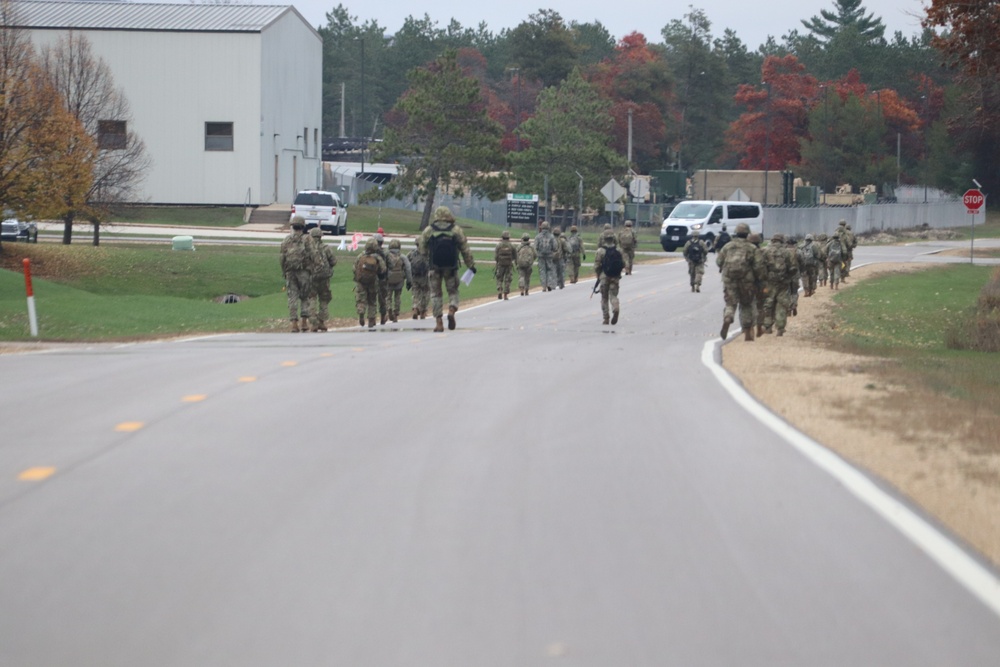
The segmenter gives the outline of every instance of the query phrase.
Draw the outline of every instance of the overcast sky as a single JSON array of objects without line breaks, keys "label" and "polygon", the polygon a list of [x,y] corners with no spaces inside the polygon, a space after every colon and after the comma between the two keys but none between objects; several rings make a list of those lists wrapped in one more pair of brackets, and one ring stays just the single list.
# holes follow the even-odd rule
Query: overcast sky
[{"label": "overcast sky", "polygon": [[[474,27],[484,21],[494,34],[505,28],[513,28],[541,8],[556,10],[566,22],[576,21],[581,23],[599,21],[618,39],[633,31],[643,32],[649,42],[662,42],[661,29],[674,19],[682,20],[690,5],[703,10],[712,24],[712,36],[719,37],[727,27],[733,29],[752,52],[771,34],[778,40],[791,29],[805,30],[799,21],[819,15],[821,9],[834,10],[834,0],[765,0],[761,3],[742,0],[699,0],[673,3],[644,1],[619,3],[607,0],[507,0],[499,2],[478,2],[443,0],[427,3],[415,3],[410,0],[345,0],[341,3],[362,22],[373,18],[390,33],[399,29],[407,16],[421,17],[426,13],[443,28],[453,17],[465,27]],[[922,0],[867,0],[862,5],[886,24],[886,38],[899,31],[908,38],[920,33],[919,19],[924,13]],[[325,13],[340,4],[339,0],[293,0],[292,4],[315,28],[326,24]]]}]

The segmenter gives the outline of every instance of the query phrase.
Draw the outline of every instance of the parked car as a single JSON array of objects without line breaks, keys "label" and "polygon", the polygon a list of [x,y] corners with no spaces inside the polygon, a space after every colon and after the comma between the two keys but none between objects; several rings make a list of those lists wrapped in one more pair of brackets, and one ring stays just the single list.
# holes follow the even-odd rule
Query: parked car
[{"label": "parked car", "polygon": [[325,233],[345,235],[347,231],[347,207],[342,202],[338,193],[316,190],[304,190],[297,193],[292,206],[291,217],[300,216],[305,219],[307,230],[317,226]]},{"label": "parked car", "polygon": [[661,245],[665,251],[670,252],[682,246],[696,233],[710,245],[725,223],[730,236],[734,234],[735,226],[740,222],[749,224],[751,232],[762,233],[762,207],[760,203],[733,201],[683,201],[676,206],[662,223],[660,238]]},{"label": "parked car", "polygon": [[4,218],[0,224],[0,240],[9,242],[24,241],[33,243],[37,243],[37,238],[38,234],[37,225],[33,222],[20,220],[11,211],[4,211]]}]

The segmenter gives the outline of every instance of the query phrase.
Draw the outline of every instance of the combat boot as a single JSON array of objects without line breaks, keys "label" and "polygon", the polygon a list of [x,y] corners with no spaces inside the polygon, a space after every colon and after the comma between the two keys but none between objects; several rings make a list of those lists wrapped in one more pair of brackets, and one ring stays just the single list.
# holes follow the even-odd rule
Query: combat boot
[{"label": "combat boot", "polygon": [[300,332],[299,323],[298,324],[298,319],[294,319],[292,320],[291,321],[291,331],[292,333],[296,333]]},{"label": "combat boot", "polygon": [[503,294],[499,292],[498,291],[497,298],[499,300],[503,299]]},{"label": "combat boot", "polygon": [[317,332],[321,331],[321,329],[320,325],[317,320],[316,322],[312,323],[310,327],[310,331],[313,332]]},{"label": "combat boot", "polygon": [[759,324],[758,324],[756,328],[756,336],[757,338],[761,337],[764,333],[764,329],[763,325]]},{"label": "combat boot", "polygon": [[506,291],[503,295],[503,300],[509,300],[508,298],[508,294]]},{"label": "combat boot", "polygon": [[412,315],[412,319],[417,321],[419,314],[417,309],[414,309]]},{"label": "combat boot", "polygon": [[700,293],[700,284],[696,284],[698,285],[695,285],[695,292]]},{"label": "combat boot", "polygon": [[365,318],[364,314],[359,314],[359,326],[364,326],[365,324]]},{"label": "combat boot", "polygon": [[744,340],[747,342],[754,342],[754,334],[753,327],[749,325],[744,331]]},{"label": "combat boot", "polygon": [[444,332],[443,320],[442,316],[436,316],[435,319],[436,323],[433,332]]},{"label": "combat boot", "polygon": [[306,332],[309,331],[309,321],[307,317],[302,317],[301,319],[300,328],[302,332]]},{"label": "combat boot", "polygon": [[613,311],[611,320],[611,324],[614,325],[616,324],[619,318],[619,309],[618,311],[617,309]]},{"label": "combat boot", "polygon": [[784,334],[784,329],[778,329],[776,334],[778,337],[782,337]]},{"label": "combat boot", "polygon": [[385,325],[387,321],[387,313],[382,312],[380,318],[380,323],[381,325]]},{"label": "combat boot", "polygon": [[398,313],[394,310],[391,316],[391,321],[395,323],[399,322],[398,321]]},{"label": "combat boot", "polygon": [[608,325],[609,323],[609,317],[604,315],[602,323],[604,325]]},{"label": "combat boot", "polygon": [[733,322],[733,318],[730,316],[725,316],[723,326],[720,333],[720,336],[723,340],[727,338],[728,332],[730,326]]},{"label": "combat boot", "polygon": [[449,306],[448,319],[448,329],[453,331],[456,327],[455,313],[457,312],[457,308],[454,306]]},{"label": "combat boot", "polygon": [[376,321],[374,317],[372,317],[368,319],[368,327],[373,329],[376,325]]}]

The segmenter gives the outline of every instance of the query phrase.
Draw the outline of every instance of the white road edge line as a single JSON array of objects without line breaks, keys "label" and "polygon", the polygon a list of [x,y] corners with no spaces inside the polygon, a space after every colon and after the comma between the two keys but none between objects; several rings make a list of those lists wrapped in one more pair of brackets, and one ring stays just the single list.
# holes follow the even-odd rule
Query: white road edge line
[{"label": "white road edge line", "polygon": [[866,476],[830,450],[795,429],[758,402],[716,361],[721,355],[721,340],[712,340],[705,343],[701,357],[702,363],[713,373],[720,384],[743,408],[820,468],[832,476],[857,498],[872,509],[898,530],[1000,618],[1000,578],[978,562],[950,539],[902,503],[880,488]]}]

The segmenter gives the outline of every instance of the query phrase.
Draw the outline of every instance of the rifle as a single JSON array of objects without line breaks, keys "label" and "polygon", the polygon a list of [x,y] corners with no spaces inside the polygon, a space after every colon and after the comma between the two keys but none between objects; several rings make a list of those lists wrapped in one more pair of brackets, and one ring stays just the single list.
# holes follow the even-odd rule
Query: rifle
[{"label": "rifle", "polygon": [[592,299],[593,295],[597,293],[599,289],[600,283],[600,277],[599,275],[595,282],[595,284],[590,296],[590,299]]}]

